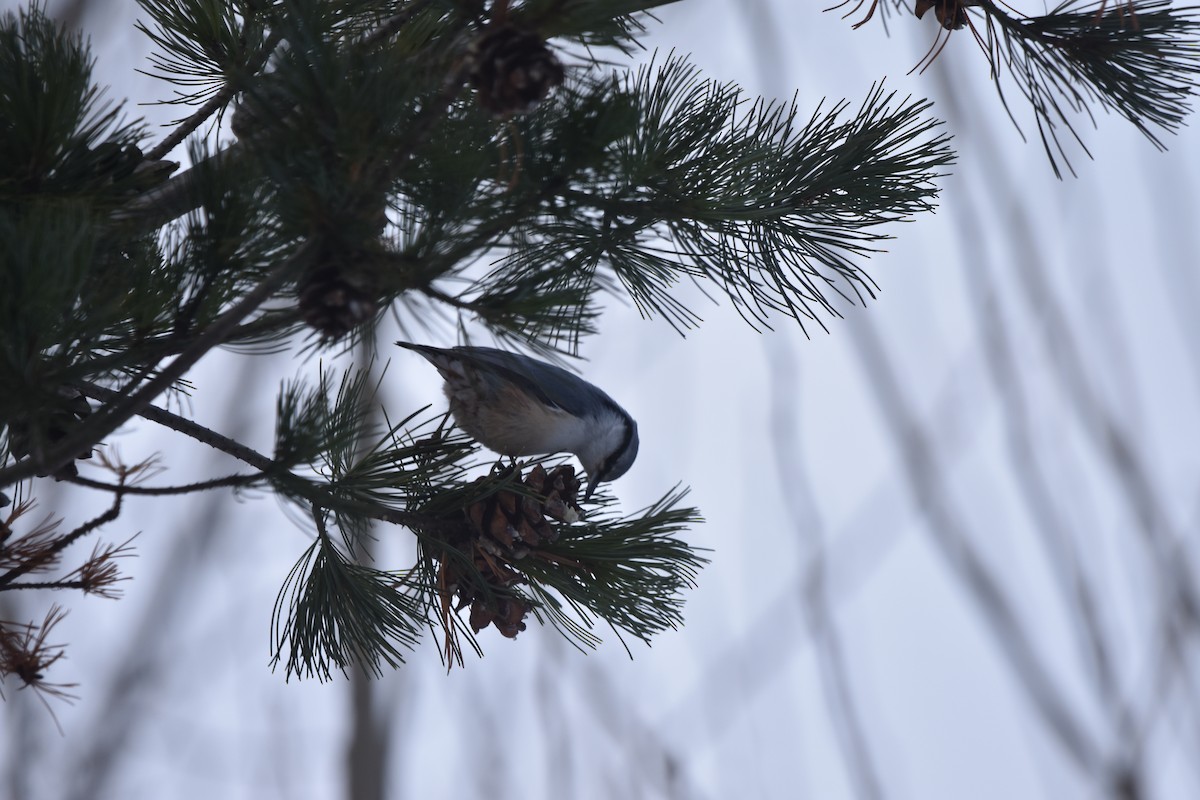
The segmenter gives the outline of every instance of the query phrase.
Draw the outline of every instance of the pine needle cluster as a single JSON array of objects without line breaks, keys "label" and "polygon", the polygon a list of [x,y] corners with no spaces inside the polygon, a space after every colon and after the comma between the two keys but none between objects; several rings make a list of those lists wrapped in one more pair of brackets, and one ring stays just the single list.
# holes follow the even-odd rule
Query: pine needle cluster
[{"label": "pine needle cluster", "polygon": [[1067,0],[1041,14],[1026,15],[998,0],[916,0],[909,10],[910,0],[844,1],[833,8],[850,7],[845,16],[863,13],[853,27],[860,27],[878,14],[886,26],[889,13],[922,17],[929,11],[939,27],[932,44],[917,68],[923,71],[942,53],[953,31],[969,31],[988,60],[997,93],[1012,122],[1021,129],[1005,88],[1009,83],[1033,113],[1038,134],[1056,177],[1064,166],[1074,174],[1067,153],[1072,144],[1091,156],[1076,124],[1083,118],[1096,125],[1094,109],[1099,108],[1125,118],[1157,148],[1166,149],[1159,133],[1178,131],[1190,109],[1200,75],[1200,6],[1172,4],[1171,0]]}]

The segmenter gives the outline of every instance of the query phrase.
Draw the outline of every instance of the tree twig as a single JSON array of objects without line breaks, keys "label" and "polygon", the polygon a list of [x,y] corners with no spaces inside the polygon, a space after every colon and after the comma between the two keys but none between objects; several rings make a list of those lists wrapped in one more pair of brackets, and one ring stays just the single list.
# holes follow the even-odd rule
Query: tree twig
[{"label": "tree twig", "polygon": [[74,459],[77,454],[95,445],[149,405],[153,399],[177,381],[211,349],[221,343],[225,335],[277,291],[307,258],[312,248],[307,241],[237,303],[218,318],[166,367],[134,392],[131,387],[118,393],[123,395],[132,390],[124,399],[97,412],[40,457],[30,457],[0,470],[0,488],[42,472],[53,472]]},{"label": "tree twig", "polygon": [[[376,504],[349,500],[338,496],[332,491],[288,470],[272,458],[206,427],[157,406],[148,404],[137,412],[139,416],[180,433],[240,460],[260,471],[261,476],[247,475],[235,475],[181,487],[163,487],[162,492],[150,487],[140,491],[138,487],[124,487],[123,491],[129,494],[170,494],[179,492],[170,490],[196,491],[211,488],[218,488],[226,480],[231,487],[258,477],[283,481],[317,505],[329,508],[348,508],[376,520],[423,530],[440,530],[451,524],[442,518],[390,508]],[[120,392],[81,382],[75,385],[85,396],[104,402],[120,397]],[[114,485],[76,477],[73,482],[99,489],[114,489]],[[453,521],[455,527],[460,523]]]},{"label": "tree twig", "polygon": [[125,486],[118,486],[112,507],[107,511],[65,535],[58,538],[36,557],[32,558],[0,575],[0,590],[6,589],[18,578],[51,561],[56,555],[87,534],[119,517]]},{"label": "tree twig", "polygon": [[80,580],[74,580],[70,581],[54,581],[32,582],[12,583],[5,585],[0,585],[0,591],[20,590],[29,589],[85,589],[91,584]]},{"label": "tree twig", "polygon": [[184,485],[147,487],[143,486],[127,486],[122,488],[118,485],[76,476],[66,479],[71,483],[88,488],[113,492],[119,489],[130,495],[157,496],[184,494],[221,488],[244,486],[263,480],[265,476],[261,474],[234,474],[218,478]]},{"label": "tree twig", "polygon": [[[155,161],[163,158],[214,113],[230,101],[238,90],[232,82],[227,82],[216,93],[160,143],[145,154],[146,161]],[[264,66],[270,55],[282,39],[282,34],[276,31],[271,31],[263,42],[262,49],[256,57],[245,65],[249,73],[255,73]],[[245,24],[242,33],[246,32]]]}]

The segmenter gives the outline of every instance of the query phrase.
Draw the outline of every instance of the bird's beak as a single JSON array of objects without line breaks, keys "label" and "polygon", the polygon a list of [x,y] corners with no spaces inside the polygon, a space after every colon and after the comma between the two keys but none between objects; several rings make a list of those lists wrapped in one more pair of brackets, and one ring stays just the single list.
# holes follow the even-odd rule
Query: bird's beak
[{"label": "bird's beak", "polygon": [[584,502],[587,503],[592,495],[599,481],[598,472],[595,474],[590,476],[584,498]]}]

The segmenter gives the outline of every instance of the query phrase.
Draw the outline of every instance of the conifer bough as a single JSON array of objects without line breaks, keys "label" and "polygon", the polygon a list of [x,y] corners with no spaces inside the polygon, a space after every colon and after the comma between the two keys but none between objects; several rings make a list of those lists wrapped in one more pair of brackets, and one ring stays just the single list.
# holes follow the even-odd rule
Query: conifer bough
[{"label": "conifer bough", "polygon": [[[525,350],[574,353],[593,329],[601,294],[626,294],[644,313],[683,330],[700,320],[681,300],[680,285],[697,282],[723,293],[750,324],[768,328],[779,316],[817,325],[875,290],[860,263],[888,238],[880,226],[930,211],[952,152],[924,100],[902,99],[876,85],[859,106],[841,100],[810,110],[745,97],[737,87],[709,80],[675,54],[617,70],[600,62],[634,50],[653,1],[289,0],[142,0],[142,29],[156,46],[149,70],[189,112],[156,147],[91,82],[92,61],[79,36],[59,30],[36,5],[0,21],[0,423],[4,431],[0,483],[20,509],[0,550],[0,590],[18,587],[35,564],[11,548],[43,473],[113,496],[111,511],[60,536],[48,528],[35,540],[55,552],[116,522],[124,501],[136,496],[254,488],[270,490],[304,511],[314,539],[284,583],[273,621],[273,657],[290,674],[327,678],[355,663],[372,672],[401,662],[426,628],[442,629],[444,657],[453,664],[484,626],[515,636],[530,616],[555,626],[581,647],[595,646],[597,624],[641,640],[682,624],[682,601],[705,559],[679,537],[700,519],[675,488],[638,513],[618,515],[610,497],[580,516],[573,473],[563,464],[518,464],[486,472],[475,444],[423,409],[397,419],[379,408],[375,379],[356,368],[304,370],[277,393],[274,451],[264,454],[169,409],[162,396],[190,389],[191,368],[217,346],[234,346],[243,360],[283,351],[311,354],[368,342],[385,312],[410,325],[440,311]],[[111,433],[136,417],[233,455],[244,469],[189,485],[149,484],[166,467],[124,466],[104,443]],[[363,545],[377,524],[403,527],[419,541],[416,563],[388,570],[367,563]],[[169,180],[159,163],[185,139],[192,168]],[[86,573],[114,581],[116,549],[99,549]],[[235,108],[246,110],[236,142],[212,122]],[[265,417],[262,397],[243,401]],[[38,588],[80,588],[66,579]],[[100,453],[81,471],[76,457]]]},{"label": "conifer bough", "polygon": [[[1173,5],[1171,0],[1068,0],[1039,15],[1024,15],[1007,3],[990,0],[915,0],[911,12],[919,20],[930,10],[941,28],[918,67],[922,72],[944,52],[952,31],[969,30],[990,64],[995,87],[1010,119],[1021,130],[1005,89],[1010,82],[1033,112],[1038,134],[1055,174],[1061,177],[1060,163],[1075,174],[1066,153],[1071,141],[1090,156],[1075,123],[1081,115],[1095,123],[1094,106],[1119,114],[1135,126],[1157,149],[1166,149],[1159,132],[1177,132],[1189,112],[1200,74],[1200,5]],[[878,12],[885,19],[890,10],[907,14],[908,0],[858,0],[845,15],[850,16],[867,7],[854,27],[861,27]],[[846,0],[833,8],[848,6],[852,0]]]}]

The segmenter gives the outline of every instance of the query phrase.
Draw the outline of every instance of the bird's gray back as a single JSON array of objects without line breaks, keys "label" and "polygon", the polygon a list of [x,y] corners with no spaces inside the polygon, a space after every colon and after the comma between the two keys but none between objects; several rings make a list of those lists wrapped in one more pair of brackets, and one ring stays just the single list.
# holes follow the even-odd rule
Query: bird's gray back
[{"label": "bird's gray back", "polygon": [[482,368],[483,373],[495,373],[497,383],[502,380],[511,382],[542,402],[561,409],[575,416],[594,416],[606,409],[626,415],[619,405],[600,389],[560,367],[520,354],[489,347],[461,346],[446,349],[402,343],[402,346],[420,353],[438,367],[438,359],[457,358],[469,364],[473,363]]}]

